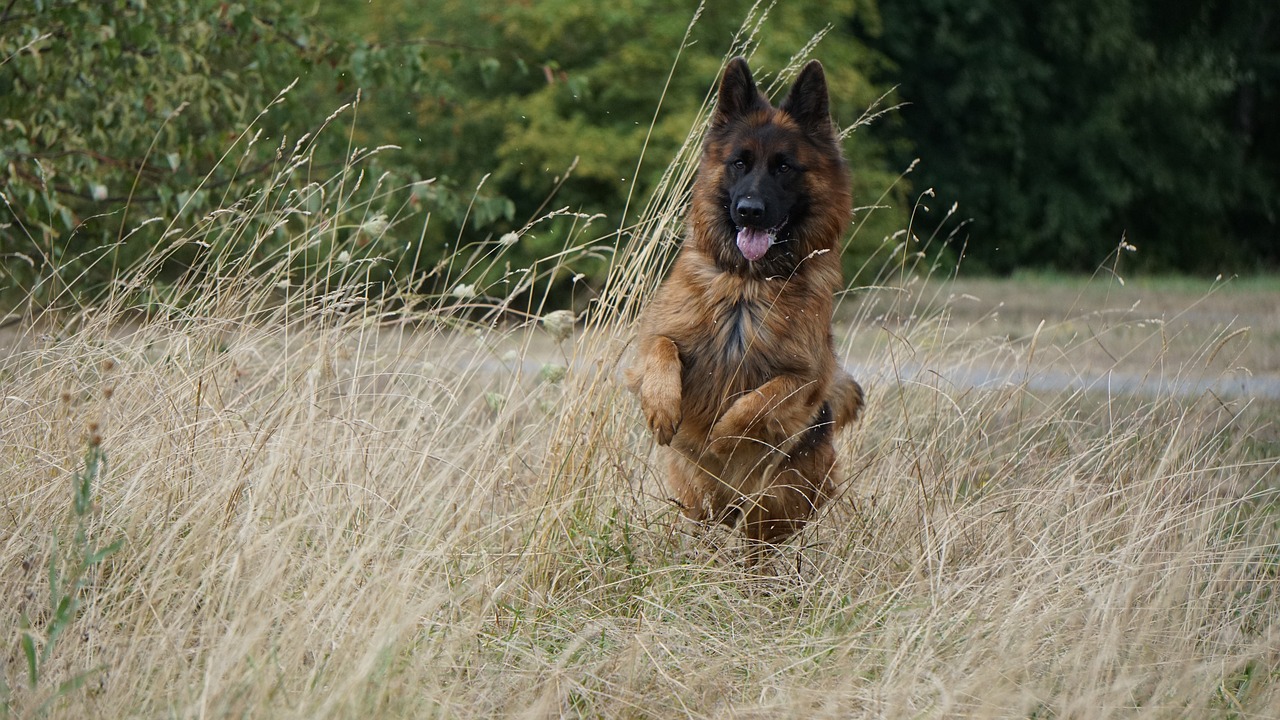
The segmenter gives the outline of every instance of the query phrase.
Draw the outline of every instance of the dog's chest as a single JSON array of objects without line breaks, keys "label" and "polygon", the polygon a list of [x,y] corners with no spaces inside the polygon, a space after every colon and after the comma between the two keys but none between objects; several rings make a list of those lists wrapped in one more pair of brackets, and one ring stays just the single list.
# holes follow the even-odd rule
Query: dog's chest
[{"label": "dog's chest", "polygon": [[788,324],[784,318],[789,304],[788,291],[794,291],[796,287],[782,281],[717,274],[711,277],[699,299],[690,310],[706,322],[694,336],[696,340],[685,357],[690,382],[709,383],[721,392],[734,393],[753,388],[777,375],[791,360],[784,347],[788,342]]},{"label": "dog's chest", "polygon": [[765,320],[766,309],[756,302],[742,297],[718,307],[713,317],[714,329],[713,334],[716,354],[723,363],[731,366],[740,365],[749,353],[760,353],[769,346],[771,333]]}]

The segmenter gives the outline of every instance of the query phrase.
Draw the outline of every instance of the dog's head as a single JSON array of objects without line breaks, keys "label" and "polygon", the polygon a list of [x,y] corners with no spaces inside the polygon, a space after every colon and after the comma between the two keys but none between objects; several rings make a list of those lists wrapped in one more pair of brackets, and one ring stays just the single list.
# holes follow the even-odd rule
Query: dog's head
[{"label": "dog's head", "polygon": [[849,217],[849,180],[830,115],[827,83],[821,63],[814,61],[806,64],[783,102],[775,109],[759,91],[743,58],[730,61],[720,83],[717,104],[706,139],[696,193],[702,194],[693,218],[722,246],[714,249],[718,259],[736,266],[761,264],[781,267],[818,249],[832,250]]}]

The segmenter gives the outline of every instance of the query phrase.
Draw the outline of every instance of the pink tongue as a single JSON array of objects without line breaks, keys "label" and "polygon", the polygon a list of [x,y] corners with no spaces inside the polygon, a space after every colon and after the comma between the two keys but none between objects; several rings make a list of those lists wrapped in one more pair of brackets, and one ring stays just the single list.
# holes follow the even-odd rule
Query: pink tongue
[{"label": "pink tongue", "polygon": [[764,230],[744,227],[739,230],[737,237],[737,245],[744,257],[750,261],[756,261],[766,254],[772,243],[772,239],[769,233]]}]

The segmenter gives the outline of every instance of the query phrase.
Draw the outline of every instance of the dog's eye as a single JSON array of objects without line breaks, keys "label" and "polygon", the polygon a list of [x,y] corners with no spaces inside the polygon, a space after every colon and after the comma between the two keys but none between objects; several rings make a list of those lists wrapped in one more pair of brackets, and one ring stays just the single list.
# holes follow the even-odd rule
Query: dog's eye
[{"label": "dog's eye", "polygon": [[732,164],[735,169],[742,170],[746,169],[746,162],[741,159],[736,159]]},{"label": "dog's eye", "polygon": [[776,171],[780,174],[784,174],[790,172],[792,168],[788,164],[783,163],[778,166]]}]

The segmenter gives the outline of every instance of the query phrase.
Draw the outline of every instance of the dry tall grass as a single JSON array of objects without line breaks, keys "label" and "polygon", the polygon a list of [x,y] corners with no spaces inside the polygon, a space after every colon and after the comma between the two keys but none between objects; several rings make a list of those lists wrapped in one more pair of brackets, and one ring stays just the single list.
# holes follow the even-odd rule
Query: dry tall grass
[{"label": "dry tall grass", "polygon": [[[1026,381],[1050,352],[1031,341],[950,342],[945,301],[947,282],[916,266],[914,238],[886,242],[890,269],[846,303],[857,365],[875,369],[866,419],[842,441],[842,496],[759,575],[740,564],[732,535],[685,526],[668,502],[636,406],[615,381],[637,309],[654,286],[677,235],[691,162],[678,163],[642,222],[624,232],[609,286],[571,340],[535,306],[521,323],[458,310],[459,297],[360,302],[358,265],[342,285],[286,278],[283,261],[221,268],[181,289],[182,304],[131,311],[123,297],[77,312],[35,316],[12,335],[0,367],[0,519],[0,618],[4,713],[16,717],[710,717],[1280,717],[1280,609],[1274,596],[1280,559],[1274,450],[1250,441],[1260,415],[1242,402],[1163,394],[1126,397],[1032,390]],[[266,193],[187,232],[209,239],[250,227],[244,219],[278,212],[305,246],[320,220],[294,212],[298,197]],[[1025,374],[984,388],[952,386],[931,372],[994,357]],[[92,506],[73,510],[75,478],[92,482]],[[471,263],[492,262],[503,244],[480,245]],[[365,209],[333,207],[330,216],[361,223]]]}]

